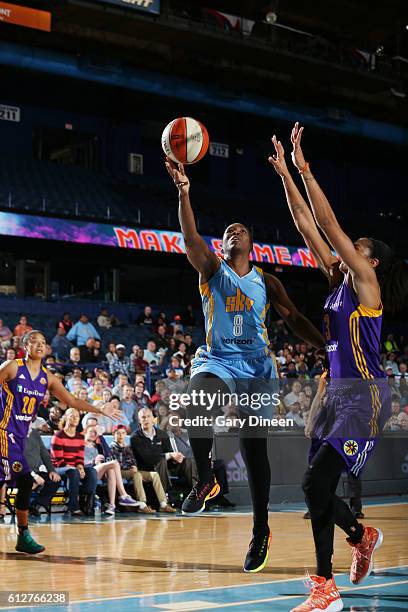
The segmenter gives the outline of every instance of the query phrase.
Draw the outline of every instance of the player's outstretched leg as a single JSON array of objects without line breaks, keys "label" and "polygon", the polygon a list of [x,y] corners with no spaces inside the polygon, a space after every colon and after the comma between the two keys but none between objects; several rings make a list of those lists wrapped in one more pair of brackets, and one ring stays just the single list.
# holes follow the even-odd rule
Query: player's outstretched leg
[{"label": "player's outstretched leg", "polygon": [[33,480],[30,474],[22,474],[17,480],[18,491],[15,504],[18,530],[18,535],[15,550],[19,552],[23,552],[29,554],[37,554],[44,551],[45,547],[37,543],[32,536],[28,528],[28,522],[29,502],[31,494]]},{"label": "player's outstretched leg", "polygon": [[255,431],[255,428],[243,427],[240,431],[240,450],[246,466],[253,507],[253,536],[245,559],[243,568],[245,572],[255,573],[260,571],[266,566],[272,536],[268,524],[268,508],[271,474],[267,451],[267,441],[266,432]]}]

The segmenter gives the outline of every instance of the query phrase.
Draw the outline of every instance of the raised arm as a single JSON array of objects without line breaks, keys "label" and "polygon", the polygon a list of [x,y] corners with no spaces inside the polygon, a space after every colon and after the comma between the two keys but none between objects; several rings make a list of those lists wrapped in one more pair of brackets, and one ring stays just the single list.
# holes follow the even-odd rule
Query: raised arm
[{"label": "raised arm", "polygon": [[104,405],[100,408],[92,405],[72,395],[63,385],[58,378],[51,373],[48,373],[48,378],[49,382],[48,387],[52,395],[69,406],[83,412],[90,412],[104,415],[116,420],[120,420],[122,414],[120,410],[118,410],[112,405],[108,403]]},{"label": "raised arm", "polygon": [[[301,172],[302,177],[315,220],[318,225],[341,260],[346,265],[352,276],[354,287],[362,304],[372,308],[378,308],[381,301],[380,292],[374,269],[366,257],[360,254],[349,236],[343,231],[325,194],[310,170],[309,164],[305,160],[302,152],[301,158],[292,156],[294,164]],[[296,123],[291,137],[297,142],[297,148],[301,151],[301,140],[303,132],[303,127],[299,128],[300,124]]]},{"label": "raised arm", "polygon": [[331,252],[329,247],[320,234],[312,213],[296,185],[286,165],[284,149],[280,141],[279,142],[274,135],[272,140],[275,150],[275,155],[269,157],[268,160],[281,178],[285,192],[287,203],[296,227],[302,236],[307,246],[314,256],[320,269],[327,277],[331,283],[335,284],[339,282],[341,275],[338,269],[338,262]]},{"label": "raised arm", "polygon": [[289,326],[295,335],[299,337],[316,348],[320,349],[325,347],[325,341],[320,331],[301,313],[290,299],[282,283],[275,277],[269,274],[264,274],[269,300],[279,314]]},{"label": "raised arm", "polygon": [[190,201],[189,194],[190,182],[186,175],[182,164],[177,165],[167,157],[165,164],[168,172],[178,190],[179,196],[179,207],[178,211],[180,224],[186,249],[187,258],[192,265],[198,272],[200,276],[200,284],[204,283],[212,277],[220,266],[220,262],[215,253],[211,251],[206,243],[198,233],[194,216]]}]

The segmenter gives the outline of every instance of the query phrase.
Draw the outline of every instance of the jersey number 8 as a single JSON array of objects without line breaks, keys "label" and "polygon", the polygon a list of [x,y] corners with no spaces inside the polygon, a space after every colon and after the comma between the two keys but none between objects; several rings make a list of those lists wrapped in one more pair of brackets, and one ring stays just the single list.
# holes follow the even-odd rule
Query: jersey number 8
[{"label": "jersey number 8", "polygon": [[238,314],[234,316],[233,325],[233,332],[234,336],[242,336],[243,332],[243,316],[239,314]]}]

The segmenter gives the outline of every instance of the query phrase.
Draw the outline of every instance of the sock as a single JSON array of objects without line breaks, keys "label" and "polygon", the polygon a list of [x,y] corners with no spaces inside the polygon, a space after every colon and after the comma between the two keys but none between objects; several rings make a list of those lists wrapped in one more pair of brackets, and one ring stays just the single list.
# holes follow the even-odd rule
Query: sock
[{"label": "sock", "polygon": [[271,477],[270,468],[267,452],[267,438],[260,438],[240,437],[240,447],[242,456],[246,466],[253,507],[253,531],[254,535],[262,535],[269,533],[268,520],[268,511],[270,484]]},{"label": "sock", "polygon": [[351,533],[352,532],[349,536],[348,541],[355,545],[360,543],[362,539],[364,532],[364,527],[361,523],[357,523],[357,525],[350,528]]},{"label": "sock", "polygon": [[19,535],[22,535],[24,531],[28,530],[28,510],[22,510],[16,509],[17,522]]},{"label": "sock", "polygon": [[211,467],[211,462],[209,456],[213,443],[213,438],[207,438],[191,437],[190,442],[197,468],[200,483],[211,482],[213,479],[213,475]]}]

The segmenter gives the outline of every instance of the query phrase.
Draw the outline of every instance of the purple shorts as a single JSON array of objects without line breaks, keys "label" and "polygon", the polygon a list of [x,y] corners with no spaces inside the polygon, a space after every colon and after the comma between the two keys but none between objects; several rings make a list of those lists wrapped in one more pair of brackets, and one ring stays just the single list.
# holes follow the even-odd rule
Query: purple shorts
[{"label": "purple shorts", "polygon": [[0,429],[0,482],[12,483],[19,476],[26,473],[30,473],[30,469],[24,456],[25,438],[17,438],[12,434],[3,429]]}]

